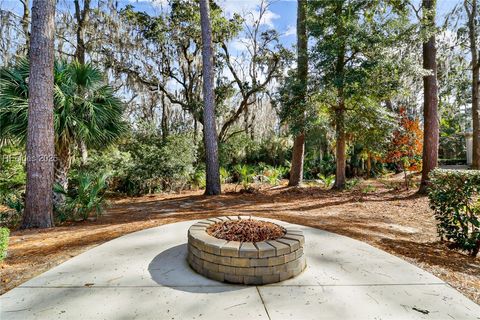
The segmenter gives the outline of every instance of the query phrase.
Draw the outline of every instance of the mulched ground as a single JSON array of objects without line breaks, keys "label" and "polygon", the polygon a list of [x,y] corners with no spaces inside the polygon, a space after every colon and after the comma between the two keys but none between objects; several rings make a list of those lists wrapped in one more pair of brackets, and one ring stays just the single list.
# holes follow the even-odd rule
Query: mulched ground
[{"label": "mulched ground", "polygon": [[442,279],[471,299],[480,304],[480,257],[474,258],[460,252],[451,250],[436,236],[436,224],[426,197],[416,195],[414,190],[404,191],[393,188],[402,183],[400,179],[365,181],[357,189],[352,191],[338,191],[324,190],[318,187],[308,187],[292,189],[284,187],[264,188],[252,194],[233,192],[234,186],[224,186],[224,195],[214,197],[203,196],[201,191],[190,191],[179,194],[165,194],[113,200],[105,215],[96,221],[66,224],[52,229],[15,231],[10,240],[9,255],[0,268],[1,294],[35,276],[95,246],[125,234],[147,228],[185,220],[200,219],[224,215],[251,215],[272,218],[326,230],[361,240],[410,262]]},{"label": "mulched ground", "polygon": [[276,224],[269,222],[251,219],[246,220],[228,221],[215,223],[207,228],[207,233],[216,238],[230,241],[249,242],[257,242],[276,239],[282,237],[285,233],[285,229]]}]

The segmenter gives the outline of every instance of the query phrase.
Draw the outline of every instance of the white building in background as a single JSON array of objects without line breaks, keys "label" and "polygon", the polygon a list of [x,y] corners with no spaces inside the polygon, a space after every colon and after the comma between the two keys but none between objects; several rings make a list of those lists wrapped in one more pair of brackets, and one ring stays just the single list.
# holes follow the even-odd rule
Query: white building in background
[{"label": "white building in background", "polygon": [[463,135],[465,135],[466,145],[467,160],[467,164],[470,165],[472,164],[473,150],[473,133],[471,132],[467,132]]}]

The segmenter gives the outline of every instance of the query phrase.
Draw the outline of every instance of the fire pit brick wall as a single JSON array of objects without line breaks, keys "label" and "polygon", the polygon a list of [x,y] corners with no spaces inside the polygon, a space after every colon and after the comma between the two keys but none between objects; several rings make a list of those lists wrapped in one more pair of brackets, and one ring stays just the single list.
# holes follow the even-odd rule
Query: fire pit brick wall
[{"label": "fire pit brick wall", "polygon": [[[251,217],[237,216],[212,218],[198,222],[190,227],[188,231],[188,261],[191,267],[200,274],[212,279],[224,282],[259,285],[278,282],[291,278],[301,273],[306,267],[305,256],[303,252],[304,238],[301,230],[284,226],[287,232],[283,237],[277,239],[253,243],[222,240],[209,235],[206,231],[207,227],[215,223],[228,220],[247,219]],[[282,222],[273,222],[278,224],[282,226]]]}]

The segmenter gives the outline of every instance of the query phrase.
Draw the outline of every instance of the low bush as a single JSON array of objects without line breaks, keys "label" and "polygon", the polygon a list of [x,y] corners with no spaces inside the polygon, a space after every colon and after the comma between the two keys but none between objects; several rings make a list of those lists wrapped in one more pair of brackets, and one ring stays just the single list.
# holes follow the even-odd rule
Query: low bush
[{"label": "low bush", "polygon": [[475,257],[480,249],[480,171],[455,170],[435,169],[430,174],[431,185],[429,191],[429,196],[431,208],[435,211],[435,217],[437,221],[437,230],[440,237],[451,241],[454,247],[459,248],[468,252]]},{"label": "low bush", "polygon": [[268,183],[273,186],[277,186],[280,182],[283,177],[288,173],[289,169],[285,167],[278,167],[266,166],[263,170],[263,176]]},{"label": "low bush", "polygon": [[188,184],[194,174],[195,148],[192,148],[193,142],[191,136],[187,134],[170,135],[166,140],[157,134],[137,134],[129,142],[122,146],[122,151],[128,152],[131,156],[132,166],[128,168],[124,181],[120,185],[118,191],[126,193],[130,195],[139,195],[161,191],[181,190]]},{"label": "low bush", "polygon": [[335,175],[332,174],[332,175],[325,176],[325,175],[319,173],[318,176],[318,177],[320,181],[323,185],[323,187],[327,189],[332,187],[335,181]]},{"label": "low bush", "polygon": [[6,204],[7,201],[13,197],[19,196],[25,191],[26,174],[24,162],[24,157],[25,155],[22,149],[18,146],[10,145],[9,144],[0,147],[0,204]]},{"label": "low bush", "polygon": [[6,258],[10,232],[8,228],[2,227],[0,227],[0,262],[2,261]]},{"label": "low bush", "polygon": [[234,168],[235,173],[237,176],[238,184],[242,185],[243,190],[249,190],[250,186],[250,184],[254,182],[254,179],[256,174],[254,168],[248,165],[242,164],[244,165],[236,165]]},{"label": "low bush", "polygon": [[231,180],[230,174],[226,168],[222,167],[220,167],[220,175],[221,183],[224,184],[230,182],[230,178]]},{"label": "low bush", "polygon": [[193,172],[191,176],[190,182],[191,186],[195,189],[202,189],[206,187],[206,173],[205,169],[201,168],[199,168]]},{"label": "low bush", "polygon": [[106,202],[104,196],[107,186],[107,174],[103,173],[96,176],[84,173],[85,174],[79,174],[78,180],[73,182],[74,187],[67,191],[57,184],[54,187],[55,192],[66,194],[66,201],[62,208],[55,208],[56,216],[60,221],[71,220],[86,220],[92,215],[96,218],[103,213]]},{"label": "low bush", "polygon": [[9,227],[10,229],[14,229],[18,227],[21,221],[23,215],[24,205],[24,198],[20,195],[12,194],[4,200],[4,204],[6,205],[8,209],[0,212],[0,226]]}]

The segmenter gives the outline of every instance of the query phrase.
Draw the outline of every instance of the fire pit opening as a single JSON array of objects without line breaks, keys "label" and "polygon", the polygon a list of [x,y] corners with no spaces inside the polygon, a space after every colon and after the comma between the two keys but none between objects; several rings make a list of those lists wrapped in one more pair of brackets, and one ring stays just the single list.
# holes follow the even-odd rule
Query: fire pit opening
[{"label": "fire pit opening", "polygon": [[277,239],[285,235],[286,231],[284,228],[271,222],[251,219],[245,219],[247,220],[224,221],[215,223],[207,228],[207,233],[213,237],[230,241],[251,242],[257,242]]}]

